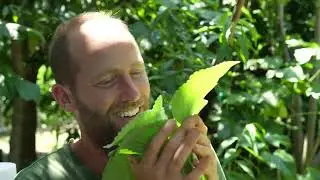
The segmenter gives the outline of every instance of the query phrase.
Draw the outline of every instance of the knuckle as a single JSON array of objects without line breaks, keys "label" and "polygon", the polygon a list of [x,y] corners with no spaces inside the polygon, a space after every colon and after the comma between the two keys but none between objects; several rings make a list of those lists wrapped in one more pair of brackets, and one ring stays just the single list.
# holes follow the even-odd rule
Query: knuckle
[{"label": "knuckle", "polygon": [[201,134],[199,130],[195,128],[193,128],[189,130],[188,133],[189,136],[196,138],[200,137]]},{"label": "knuckle", "polygon": [[188,117],[184,120],[183,125],[187,127],[192,126],[196,123],[194,123],[195,121],[193,117],[193,116],[189,117]]}]

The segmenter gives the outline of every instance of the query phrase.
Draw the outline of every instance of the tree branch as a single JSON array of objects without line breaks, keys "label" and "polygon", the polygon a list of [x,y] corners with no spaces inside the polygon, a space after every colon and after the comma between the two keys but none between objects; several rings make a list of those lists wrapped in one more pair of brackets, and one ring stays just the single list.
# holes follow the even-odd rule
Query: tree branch
[{"label": "tree branch", "polygon": [[229,43],[230,43],[234,35],[236,26],[240,18],[241,14],[241,10],[245,3],[245,0],[238,0],[237,4],[236,5],[234,13],[232,18],[232,22],[230,30],[230,36],[228,38]]}]

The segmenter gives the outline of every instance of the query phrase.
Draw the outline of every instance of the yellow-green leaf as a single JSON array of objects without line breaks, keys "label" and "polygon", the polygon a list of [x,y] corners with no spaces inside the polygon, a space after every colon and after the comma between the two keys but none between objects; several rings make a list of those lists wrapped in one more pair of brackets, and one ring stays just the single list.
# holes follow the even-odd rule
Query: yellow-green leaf
[{"label": "yellow-green leaf", "polygon": [[239,63],[238,61],[227,61],[214,66],[198,71],[192,74],[187,82],[180,87],[175,93],[171,101],[172,111],[174,118],[180,123],[187,117],[193,115],[198,114],[201,110],[207,103],[207,101],[203,99],[217,84],[218,80],[233,66]]}]

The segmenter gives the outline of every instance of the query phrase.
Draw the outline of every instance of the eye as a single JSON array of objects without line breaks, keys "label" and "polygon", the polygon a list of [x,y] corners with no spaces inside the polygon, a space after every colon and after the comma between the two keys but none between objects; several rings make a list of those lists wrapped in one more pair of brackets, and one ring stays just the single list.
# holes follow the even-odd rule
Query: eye
[{"label": "eye", "polygon": [[116,77],[114,75],[110,75],[110,76],[104,78],[97,83],[97,86],[108,86],[112,85],[115,81]]},{"label": "eye", "polygon": [[144,70],[134,70],[136,71],[132,71],[130,74],[135,77],[137,77],[143,74],[144,72]]}]

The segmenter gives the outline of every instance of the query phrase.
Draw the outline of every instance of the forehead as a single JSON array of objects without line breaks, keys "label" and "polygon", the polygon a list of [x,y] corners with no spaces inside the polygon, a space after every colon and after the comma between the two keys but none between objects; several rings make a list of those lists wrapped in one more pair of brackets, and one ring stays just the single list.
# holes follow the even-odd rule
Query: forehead
[{"label": "forehead", "polygon": [[81,66],[87,69],[91,67],[97,69],[98,68],[103,68],[103,66],[122,66],[128,64],[133,64],[129,61],[143,61],[137,44],[134,38],[128,30],[127,28],[120,20],[108,18],[90,20],[84,23],[77,29],[72,32],[69,36],[69,50],[71,54],[74,61]]},{"label": "forehead", "polygon": [[136,45],[135,39],[128,30],[126,26],[119,20],[110,18],[98,18],[100,19],[95,19],[84,22],[86,23],[81,24],[79,28],[70,33],[69,37],[70,47],[71,51],[85,52],[89,54],[99,50],[107,48],[114,45],[121,44],[129,44]]}]

